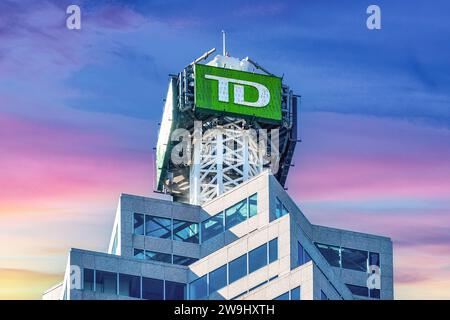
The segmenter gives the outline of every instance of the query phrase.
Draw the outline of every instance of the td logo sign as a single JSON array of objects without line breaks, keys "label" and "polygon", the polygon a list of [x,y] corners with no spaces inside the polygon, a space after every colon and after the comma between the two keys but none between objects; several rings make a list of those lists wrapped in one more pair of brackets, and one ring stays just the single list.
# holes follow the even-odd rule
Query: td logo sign
[{"label": "td logo sign", "polygon": [[273,122],[279,122],[281,119],[281,79],[277,77],[229,69],[215,67],[197,64],[195,68],[195,104],[196,110],[204,113],[221,114],[228,114],[255,117],[260,121]]},{"label": "td logo sign", "polygon": [[[218,100],[222,102],[229,102],[229,83],[234,83],[234,103],[237,104],[253,107],[264,107],[268,105],[270,100],[270,93],[267,87],[261,84],[253,82],[210,75],[206,74],[204,78],[209,79],[218,80]],[[244,85],[254,87],[258,92],[258,97],[257,101],[253,102],[245,101]]]}]

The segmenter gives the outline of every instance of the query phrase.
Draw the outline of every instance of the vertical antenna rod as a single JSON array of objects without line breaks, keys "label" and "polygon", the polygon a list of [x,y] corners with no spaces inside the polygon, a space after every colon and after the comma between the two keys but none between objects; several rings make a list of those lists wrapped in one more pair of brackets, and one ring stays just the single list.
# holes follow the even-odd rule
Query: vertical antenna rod
[{"label": "vertical antenna rod", "polygon": [[226,56],[226,35],[224,30],[222,30],[223,50],[223,56]]}]

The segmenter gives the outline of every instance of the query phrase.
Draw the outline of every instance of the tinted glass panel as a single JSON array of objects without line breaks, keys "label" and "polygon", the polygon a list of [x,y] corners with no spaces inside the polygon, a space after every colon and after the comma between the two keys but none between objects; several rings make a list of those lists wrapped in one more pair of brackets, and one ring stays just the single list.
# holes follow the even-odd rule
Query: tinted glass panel
[{"label": "tinted glass panel", "polygon": [[83,279],[83,289],[85,290],[94,291],[94,270],[85,268],[84,270]]},{"label": "tinted glass panel", "polygon": [[250,196],[248,202],[249,200],[249,217],[252,217],[256,215],[257,213],[257,194],[253,194],[255,195]]},{"label": "tinted glass panel", "polygon": [[289,300],[289,292],[287,292],[275,298],[274,300]]},{"label": "tinted glass panel", "polygon": [[251,273],[267,265],[267,244],[265,244],[249,252],[249,273]]},{"label": "tinted glass panel", "polygon": [[110,294],[117,294],[117,274],[115,273],[96,270],[96,291],[99,292]]},{"label": "tinted glass panel", "polygon": [[191,264],[197,261],[199,259],[188,257],[176,255],[173,255],[173,264],[184,265],[186,266]]},{"label": "tinted glass panel", "polygon": [[234,260],[229,263],[229,283],[231,283],[247,275],[247,255],[244,255]]},{"label": "tinted glass panel", "polygon": [[328,300],[328,298],[326,294],[321,290],[321,300]]},{"label": "tinted glass panel", "polygon": [[140,249],[134,249],[134,257],[140,259],[145,259],[145,257],[144,250]]},{"label": "tinted glass panel", "polygon": [[166,296],[166,300],[186,300],[186,284],[169,281],[165,281],[166,290],[165,288]]},{"label": "tinted glass panel", "polygon": [[207,276],[205,275],[189,284],[189,289],[190,299],[193,300],[203,299],[204,298],[208,295],[207,290]]},{"label": "tinted glass panel", "polygon": [[136,298],[140,298],[140,277],[138,276],[129,275],[123,274],[119,274],[119,294],[123,296],[127,296]]},{"label": "tinted glass panel", "polygon": [[146,260],[160,261],[161,262],[172,263],[171,256],[171,254],[162,253],[158,252],[150,251],[145,251],[145,254]]},{"label": "tinted glass panel", "polygon": [[277,237],[269,242],[269,263],[271,263],[277,260],[278,258],[278,244]]},{"label": "tinted glass panel", "polygon": [[366,287],[359,286],[348,284],[347,285],[347,286],[352,293],[353,294],[355,295],[368,297],[368,288]]},{"label": "tinted glass panel", "polygon": [[228,229],[246,220],[247,218],[247,199],[244,200],[229,208],[225,210],[226,229]]},{"label": "tinted glass panel", "polygon": [[380,299],[380,289],[372,289],[368,290],[370,291],[370,296],[371,298]]},{"label": "tinted glass panel", "polygon": [[317,247],[321,253],[325,258],[331,266],[338,267],[340,267],[340,251],[339,247],[332,246],[330,245],[320,244],[316,244]]},{"label": "tinted glass panel", "polygon": [[163,300],[164,298],[164,285],[163,280],[148,278],[143,277],[142,280],[142,297],[143,299],[152,300]]},{"label": "tinted glass panel", "polygon": [[276,199],[276,213],[275,211],[276,218],[279,218],[287,214],[288,212],[284,205],[282,203],[277,197]]},{"label": "tinted glass panel", "polygon": [[140,235],[144,235],[144,215],[135,213],[134,216],[134,234]]},{"label": "tinted glass panel", "polygon": [[346,248],[342,248],[341,255],[342,253],[342,267],[345,268],[360,271],[366,271],[367,269],[367,264],[368,252],[366,251],[359,250]]},{"label": "tinted glass panel", "polygon": [[380,266],[380,259],[379,254],[374,252],[370,252],[369,255],[369,266],[376,265],[376,266]]},{"label": "tinted glass panel", "polygon": [[300,300],[300,287],[297,287],[293,289],[291,291],[291,300]]},{"label": "tinted glass panel", "polygon": [[179,241],[195,243],[199,243],[199,228],[198,223],[195,223],[178,220],[174,220],[173,225],[173,239]]},{"label": "tinted glass panel", "polygon": [[298,255],[297,266],[302,265],[311,261],[311,258],[307,251],[306,251],[300,243],[299,241],[298,243]]},{"label": "tinted glass panel", "polygon": [[172,219],[156,217],[147,215],[145,217],[145,227],[146,235],[161,238],[171,238],[171,220]]},{"label": "tinted glass panel", "polygon": [[209,273],[209,292],[210,294],[226,286],[227,284],[227,265],[223,265],[225,266],[220,267]]},{"label": "tinted glass panel", "polygon": [[205,241],[223,232],[224,230],[223,216],[224,216],[223,212],[220,213],[202,222],[202,241]]}]

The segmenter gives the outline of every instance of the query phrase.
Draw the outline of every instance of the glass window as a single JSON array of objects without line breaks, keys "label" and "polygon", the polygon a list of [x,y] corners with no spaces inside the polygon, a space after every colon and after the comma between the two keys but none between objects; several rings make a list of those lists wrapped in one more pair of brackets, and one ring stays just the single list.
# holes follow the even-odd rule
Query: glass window
[{"label": "glass window", "polygon": [[244,254],[229,263],[229,285],[233,282],[238,280],[247,275],[247,256],[248,255]]},{"label": "glass window", "polygon": [[116,295],[117,293],[117,274],[115,273],[103,271],[96,270],[96,291],[99,292]]},{"label": "glass window", "polygon": [[214,270],[209,273],[209,290],[210,294],[214,292],[219,290],[227,285],[227,265],[224,265]]},{"label": "glass window", "polygon": [[297,287],[293,289],[291,291],[291,300],[300,300],[300,287]]},{"label": "glass window", "polygon": [[166,300],[186,300],[186,284],[175,282],[169,281],[165,281],[165,290]]},{"label": "glass window", "polygon": [[142,297],[143,299],[152,300],[164,300],[164,281],[162,280],[143,277],[142,280]]},{"label": "glass window", "polygon": [[287,292],[283,294],[273,299],[276,300],[289,300],[289,292]]},{"label": "glass window", "polygon": [[208,295],[207,290],[207,275],[205,275],[190,283],[189,287],[190,299],[193,300],[197,300],[205,298]]},{"label": "glass window", "polygon": [[137,298],[141,298],[140,293],[141,290],[140,285],[140,277],[138,276],[129,275],[125,274],[119,274],[119,295]]},{"label": "glass window", "polygon": [[368,252],[366,251],[358,250],[356,249],[342,248],[341,252],[342,256],[342,267],[345,268],[360,271],[365,271],[367,270],[367,266]]},{"label": "glass window", "polygon": [[140,249],[134,249],[134,257],[138,259],[145,259],[145,257],[144,250]]},{"label": "glass window", "polygon": [[288,211],[282,203],[277,197],[276,200],[276,210],[275,214],[277,219],[289,213],[288,212]]},{"label": "glass window", "polygon": [[199,243],[199,227],[198,223],[194,223],[185,221],[178,220],[174,220],[173,225],[173,239],[179,241],[195,243]]},{"label": "glass window", "polygon": [[374,266],[372,265],[380,266],[380,260],[379,253],[371,252],[369,254],[369,266]]},{"label": "glass window", "polygon": [[247,199],[244,200],[225,210],[225,223],[226,229],[228,229],[246,220],[247,218]]},{"label": "glass window", "polygon": [[338,267],[340,267],[340,248],[335,246],[328,245],[316,243],[316,245],[319,250],[331,266]]},{"label": "glass window", "polygon": [[380,299],[380,289],[369,289],[370,296],[371,298]]},{"label": "glass window", "polygon": [[144,235],[144,215],[142,214],[134,213],[134,234],[139,235]]},{"label": "glass window", "polygon": [[146,235],[149,236],[167,239],[171,239],[171,219],[158,217],[147,215],[145,217],[145,227]]},{"label": "glass window", "polygon": [[312,260],[309,254],[308,253],[298,241],[298,251],[297,266],[299,266],[307,263]]},{"label": "glass window", "polygon": [[326,294],[321,290],[321,300],[329,300]]},{"label": "glass window", "polygon": [[161,262],[172,263],[171,254],[163,253],[159,252],[149,251],[146,250],[145,252],[145,256],[146,260],[160,261]]},{"label": "glass window", "polygon": [[252,217],[256,215],[257,213],[257,195],[256,193],[251,196],[250,196],[248,200],[249,202],[249,217]]},{"label": "glass window", "polygon": [[220,213],[215,215],[208,219],[203,222],[202,223],[202,241],[205,241],[223,232],[224,230],[223,215],[224,217],[223,212]]},{"label": "glass window", "polygon": [[368,288],[366,287],[349,284],[346,284],[349,289],[352,293],[352,294],[360,296],[368,297],[369,295]]},{"label": "glass window", "polygon": [[94,270],[85,268],[84,270],[83,279],[83,289],[86,290],[90,291],[94,291]]},{"label": "glass window", "polygon": [[177,255],[173,255],[173,264],[183,265],[186,266],[191,264],[197,261],[198,261],[198,259],[190,257],[181,256]]},{"label": "glass window", "polygon": [[278,258],[278,244],[277,237],[269,242],[269,263],[271,263],[277,260]]},{"label": "glass window", "polygon": [[259,248],[254,249],[249,252],[249,273],[251,273],[267,265],[267,244],[262,245],[258,247]]}]

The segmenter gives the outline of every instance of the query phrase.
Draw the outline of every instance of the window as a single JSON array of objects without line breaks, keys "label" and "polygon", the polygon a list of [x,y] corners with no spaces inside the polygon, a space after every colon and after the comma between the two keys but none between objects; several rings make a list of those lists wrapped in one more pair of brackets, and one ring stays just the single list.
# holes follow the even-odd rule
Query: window
[{"label": "window", "polygon": [[160,238],[169,239],[171,238],[171,219],[152,216],[146,215],[145,218],[145,234],[148,236],[156,237]]},{"label": "window", "polygon": [[227,265],[224,265],[220,267],[209,273],[209,290],[210,294],[214,292],[219,290],[227,285]]},{"label": "window", "polygon": [[289,292],[287,292],[283,294],[273,299],[276,300],[289,300]]},{"label": "window", "polygon": [[349,289],[352,293],[352,294],[360,296],[368,297],[369,295],[368,288],[366,287],[349,284],[346,284]]},{"label": "window", "polygon": [[249,219],[257,214],[257,195],[256,193],[254,194],[248,198],[249,206]]},{"label": "window", "polygon": [[140,294],[141,290],[140,285],[140,277],[138,276],[129,275],[125,274],[119,274],[119,295],[137,298],[141,298]]},{"label": "window", "polygon": [[103,271],[96,270],[95,279],[96,277],[96,291],[99,292],[108,294],[112,294],[116,295],[117,293],[117,274],[115,273]]},{"label": "window", "polygon": [[208,295],[207,290],[207,275],[205,275],[190,283],[189,287],[190,299],[193,300],[198,300],[204,298]]},{"label": "window", "polygon": [[269,264],[277,260],[278,258],[278,244],[277,237],[269,242]]},{"label": "window", "polygon": [[134,257],[138,259],[145,259],[145,255],[144,250],[140,249],[134,249]]},{"label": "window", "polygon": [[182,283],[175,282],[169,281],[165,281],[165,299],[168,300],[185,300],[187,295],[186,294],[186,285]]},{"label": "window", "polygon": [[177,255],[173,255],[173,264],[175,264],[187,266],[197,261],[198,261],[198,259],[190,257],[181,256]]},{"label": "window", "polygon": [[297,266],[299,266],[307,263],[312,260],[310,256],[300,243],[299,241],[298,244],[298,251]]},{"label": "window", "polygon": [[289,213],[288,212],[288,211],[282,203],[277,197],[276,199],[276,213],[275,211],[276,219],[277,219]]},{"label": "window", "polygon": [[245,254],[230,262],[229,265],[229,281],[230,285],[233,282],[238,280],[247,275],[247,255]]},{"label": "window", "polygon": [[146,260],[150,260],[163,262],[168,263],[172,263],[171,254],[157,252],[151,251],[147,251],[146,249],[145,254]]},{"label": "window", "polygon": [[370,298],[380,299],[380,289],[369,289]]},{"label": "window", "polygon": [[134,234],[139,235],[144,235],[144,215],[142,214],[134,213]]},{"label": "window", "polygon": [[346,248],[342,248],[341,252],[342,256],[342,267],[345,268],[360,271],[365,271],[367,270],[367,266],[368,252],[366,251],[359,250]]},{"label": "window", "polygon": [[178,220],[174,220],[173,225],[173,239],[179,241],[195,243],[199,243],[199,227],[198,223],[195,223]]},{"label": "window", "polygon": [[329,300],[326,294],[321,290],[321,300]]},{"label": "window", "polygon": [[291,297],[290,299],[293,300],[300,300],[300,287],[297,287],[295,288],[290,291]]},{"label": "window", "polygon": [[94,270],[85,268],[84,270],[83,279],[83,289],[86,290],[90,291],[94,291]]},{"label": "window", "polygon": [[249,273],[251,273],[267,265],[267,244],[262,245],[258,247],[259,248],[254,249],[249,252]]},{"label": "window", "polygon": [[374,266],[372,265],[379,266],[380,266],[380,260],[379,253],[371,252],[369,252],[369,266]]},{"label": "window", "polygon": [[143,277],[142,280],[142,297],[143,299],[152,300],[163,300],[164,298],[164,285],[163,280],[149,278]]},{"label": "window", "polygon": [[202,222],[202,241],[205,241],[223,232],[224,231],[224,227],[223,218],[224,216],[222,211],[221,213],[217,214],[214,216]]},{"label": "window", "polygon": [[226,229],[228,229],[246,220],[247,218],[247,199],[244,200],[225,210],[225,223]]},{"label": "window", "polygon": [[319,250],[331,266],[338,267],[340,267],[340,248],[335,246],[320,244],[317,243],[316,245]]}]

